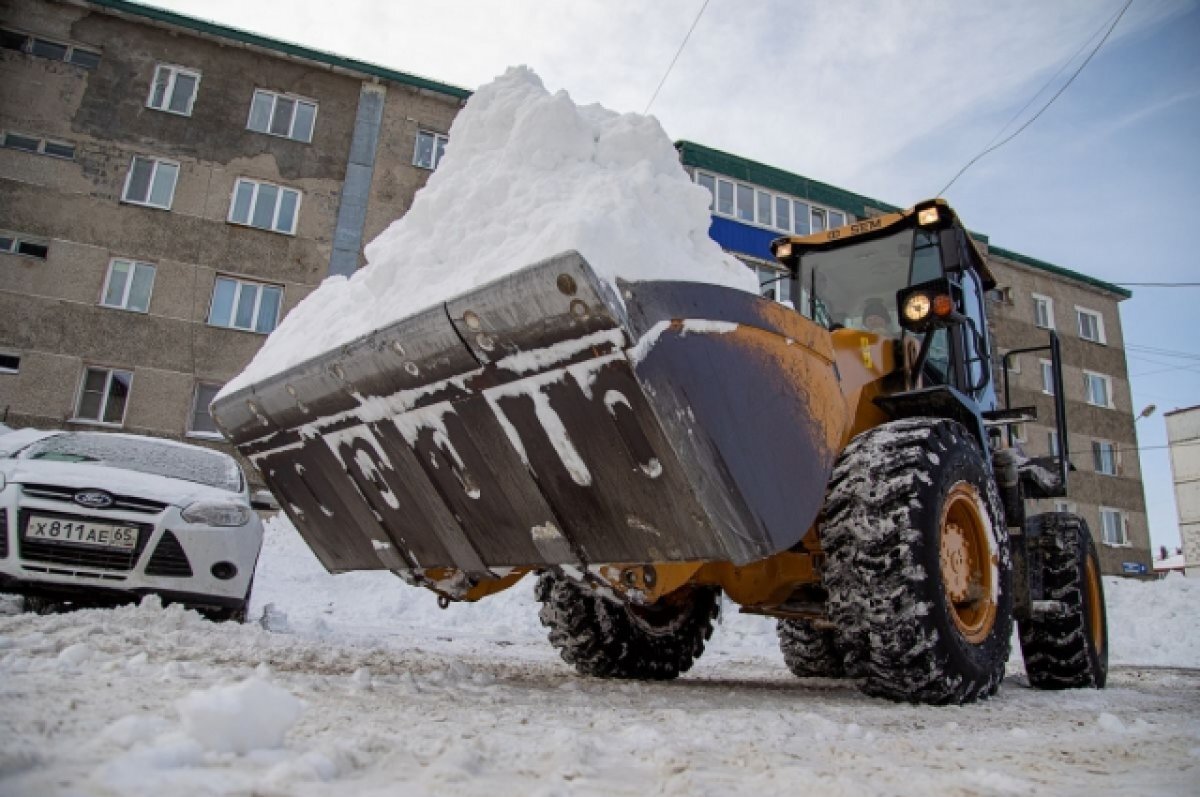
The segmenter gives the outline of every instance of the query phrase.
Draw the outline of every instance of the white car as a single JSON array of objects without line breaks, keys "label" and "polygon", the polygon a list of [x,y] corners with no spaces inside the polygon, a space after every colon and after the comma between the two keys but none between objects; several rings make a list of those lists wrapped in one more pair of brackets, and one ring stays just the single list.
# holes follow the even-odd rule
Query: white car
[{"label": "white car", "polygon": [[65,602],[94,605],[127,602],[151,593],[199,609],[214,619],[245,620],[254,570],[263,540],[262,522],[253,508],[246,480],[235,459],[219,451],[167,440],[126,434],[18,429],[0,438],[0,592],[24,594],[31,605]]}]

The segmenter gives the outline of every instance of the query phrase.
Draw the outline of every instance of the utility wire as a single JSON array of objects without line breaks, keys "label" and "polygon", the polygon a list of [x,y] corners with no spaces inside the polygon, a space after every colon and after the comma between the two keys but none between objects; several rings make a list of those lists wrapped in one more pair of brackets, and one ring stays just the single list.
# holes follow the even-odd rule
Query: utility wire
[{"label": "utility wire", "polygon": [[1122,8],[1101,39],[1071,76],[1055,94],[1029,119],[1011,134],[999,142],[985,149],[969,161],[959,171],[936,195],[940,197],[973,165],[985,156],[1006,144],[1026,129],[1044,113],[1073,82],[1092,59],[1107,40],[1134,0],[1128,0]]},{"label": "utility wire", "polygon": [[1186,287],[1200,287],[1200,282],[1122,282],[1113,284],[1126,287],[1158,287],[1163,288]]},{"label": "utility wire", "polygon": [[704,13],[710,1],[711,0],[704,0],[704,1],[692,24],[674,56],[661,80],[642,113],[646,115],[656,99],[697,25]]}]

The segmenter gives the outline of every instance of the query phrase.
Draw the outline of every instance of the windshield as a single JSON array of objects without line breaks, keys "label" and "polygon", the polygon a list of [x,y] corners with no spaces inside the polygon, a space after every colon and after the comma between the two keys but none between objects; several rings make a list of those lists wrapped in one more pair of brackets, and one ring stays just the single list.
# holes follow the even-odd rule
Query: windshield
[{"label": "windshield", "polygon": [[17,456],[24,459],[94,464],[188,481],[235,492],[242,491],[242,478],[239,466],[233,458],[220,452],[172,442],[102,433],[65,433],[42,439],[20,450]]},{"label": "windshield", "polygon": [[896,318],[896,295],[901,288],[941,276],[936,237],[909,229],[903,229],[889,235],[830,250],[804,254],[801,263],[801,313],[831,329],[846,327],[899,336],[900,328]]}]

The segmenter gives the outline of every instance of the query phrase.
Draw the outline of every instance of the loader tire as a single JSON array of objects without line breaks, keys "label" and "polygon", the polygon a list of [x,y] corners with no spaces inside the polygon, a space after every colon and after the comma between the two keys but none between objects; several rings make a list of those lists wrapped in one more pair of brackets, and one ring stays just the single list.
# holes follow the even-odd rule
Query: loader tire
[{"label": "loader tire", "polygon": [[820,677],[835,678],[842,677],[845,673],[842,659],[833,630],[816,628],[810,621],[802,619],[779,620],[777,627],[777,633],[786,664],[791,672],[798,677]]},{"label": "loader tire", "polygon": [[535,586],[535,595],[543,605],[539,614],[542,624],[549,629],[549,639],[564,660],[581,674],[602,677],[656,680],[670,680],[688,670],[703,651],[719,611],[719,589],[705,587],[686,587],[647,607],[635,607],[607,598],[576,582],[544,572]]},{"label": "loader tire", "polygon": [[998,690],[1009,654],[1012,628],[1011,562],[1003,513],[995,484],[977,443],[960,423],[944,419],[916,418],[886,423],[853,439],[835,465],[820,532],[827,559],[825,574],[830,619],[835,623],[848,674],[861,678],[865,693],[894,700],[931,704],[963,704],[993,695]]},{"label": "loader tire", "polygon": [[1018,624],[1019,638],[1030,685],[1037,689],[1105,688],[1108,660],[1106,612],[1099,560],[1091,534],[1084,519],[1069,513],[1046,513],[1029,518],[1028,524],[1039,524],[1041,531],[1038,541],[1043,563],[1043,585],[1045,599],[1062,603],[1062,612],[1044,614]]}]

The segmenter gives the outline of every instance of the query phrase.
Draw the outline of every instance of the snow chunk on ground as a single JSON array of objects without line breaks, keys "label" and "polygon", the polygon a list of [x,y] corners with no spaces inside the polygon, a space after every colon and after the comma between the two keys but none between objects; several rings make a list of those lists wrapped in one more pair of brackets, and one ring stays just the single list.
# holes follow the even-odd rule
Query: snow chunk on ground
[{"label": "snow chunk on ground", "polygon": [[710,194],[687,178],[671,141],[655,118],[632,113],[619,114],[597,105],[577,106],[566,92],[549,93],[533,70],[515,66],[473,95],[452,125],[445,154],[408,211],[365,248],[368,265],[350,277],[330,277],[286,317],[244,372],[226,385],[223,395],[288,368],[430,306],[566,250],[577,249],[603,279],[662,279],[711,282],[758,294],[757,281],[751,271],[727,254],[708,236]]},{"label": "snow chunk on ground", "polygon": [[256,676],[252,676],[242,682],[193,692],[177,702],[177,706],[185,732],[210,751],[244,754],[254,750],[282,748],[285,734],[300,717],[304,704],[289,692]]}]

